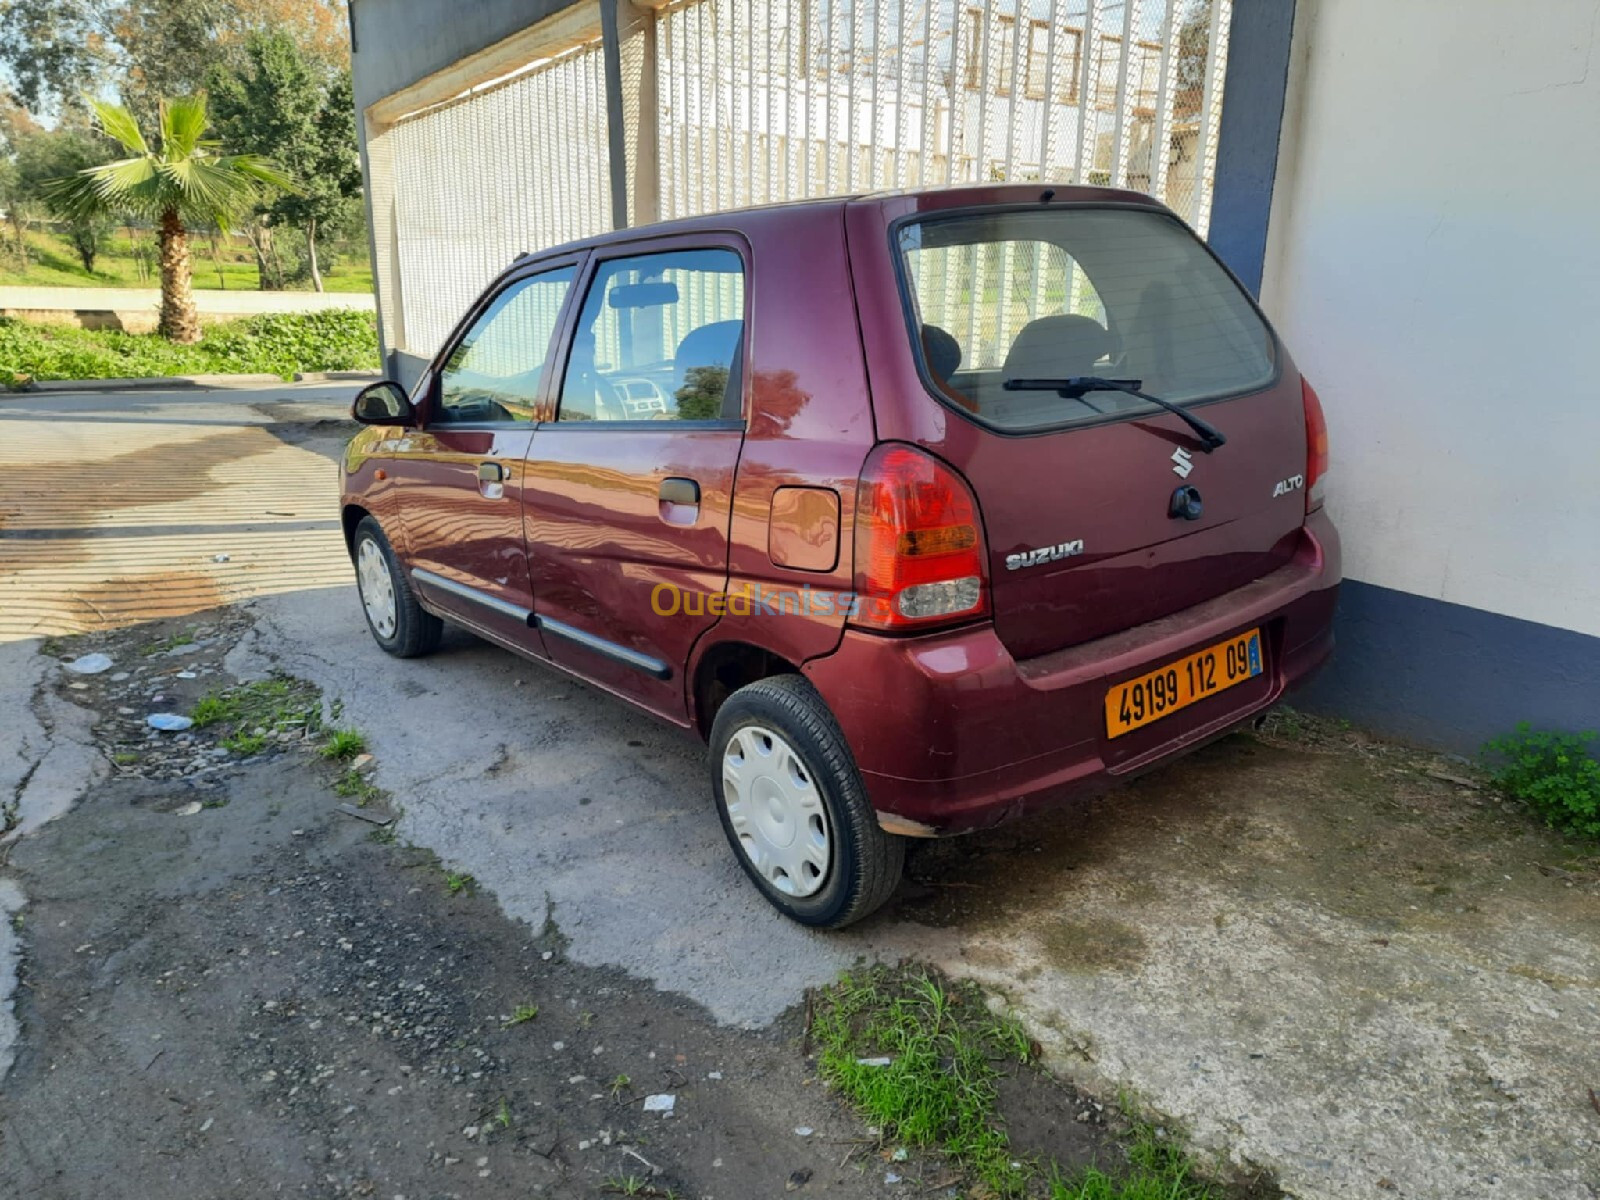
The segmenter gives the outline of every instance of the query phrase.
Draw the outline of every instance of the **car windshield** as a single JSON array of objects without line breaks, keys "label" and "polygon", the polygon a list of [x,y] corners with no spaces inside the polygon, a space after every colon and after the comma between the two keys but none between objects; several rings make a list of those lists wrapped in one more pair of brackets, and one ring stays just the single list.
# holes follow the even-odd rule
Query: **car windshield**
[{"label": "car windshield", "polygon": [[1180,405],[1258,390],[1274,378],[1272,339],[1261,318],[1239,287],[1180,222],[1157,211],[1063,206],[1029,211],[995,210],[905,223],[897,234],[909,297],[912,342],[937,397],[1000,429],[1020,431],[1102,421],[1152,411],[1148,403],[1125,393],[1094,391],[1064,396],[1058,381],[1094,375],[1136,381],[1139,389]]}]

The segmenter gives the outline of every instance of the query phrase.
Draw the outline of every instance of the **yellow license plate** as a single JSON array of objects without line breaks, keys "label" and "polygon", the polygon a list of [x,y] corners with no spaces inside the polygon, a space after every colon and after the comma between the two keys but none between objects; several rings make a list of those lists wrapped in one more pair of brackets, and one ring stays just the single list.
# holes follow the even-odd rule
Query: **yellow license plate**
[{"label": "yellow license plate", "polygon": [[1104,702],[1108,736],[1114,738],[1130,732],[1253,677],[1263,672],[1259,629],[1252,629],[1138,677],[1112,686]]}]

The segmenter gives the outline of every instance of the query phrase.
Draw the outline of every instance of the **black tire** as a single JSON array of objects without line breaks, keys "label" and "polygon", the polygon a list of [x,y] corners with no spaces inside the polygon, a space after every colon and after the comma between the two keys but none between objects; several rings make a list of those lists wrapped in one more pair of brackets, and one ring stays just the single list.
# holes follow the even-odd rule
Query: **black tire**
[{"label": "black tire", "polygon": [[[842,732],[816,690],[799,675],[781,675],[760,680],[736,691],[719,709],[709,739],[709,758],[714,796],[723,829],[742,868],[770,903],[794,921],[812,927],[838,929],[863,919],[887,901],[903,877],[905,839],[882,831]],[[820,795],[830,823],[831,862],[819,888],[808,896],[794,896],[778,889],[755,867],[735,831],[724,792],[723,763],[729,743],[740,730],[759,725],[785,738]]]},{"label": "black tire", "polygon": [[438,648],[444,630],[441,619],[422,608],[389,542],[376,519],[368,515],[358,524],[352,543],[352,559],[357,565],[358,594],[362,589],[360,565],[363,542],[369,542],[376,547],[386,565],[394,594],[396,623],[393,631],[386,635],[375,624],[362,594],[362,609],[375,642],[389,654],[402,658],[420,657]]}]

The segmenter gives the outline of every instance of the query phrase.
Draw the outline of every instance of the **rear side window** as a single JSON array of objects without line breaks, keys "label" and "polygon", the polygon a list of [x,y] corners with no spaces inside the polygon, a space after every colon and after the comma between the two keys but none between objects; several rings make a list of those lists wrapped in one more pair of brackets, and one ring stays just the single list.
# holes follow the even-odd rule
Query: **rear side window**
[{"label": "rear side window", "polygon": [[727,249],[700,249],[606,260],[598,267],[581,312],[563,382],[557,419],[562,421],[709,420],[740,416],[737,365],[744,327],[744,280],[741,256]]},{"label": "rear side window", "polygon": [[1139,389],[1181,404],[1259,390],[1275,377],[1271,338],[1260,317],[1236,284],[1180,222],[1158,213],[1124,209],[1065,207],[1035,211],[996,211],[907,223],[896,233],[909,302],[912,345],[939,397],[997,428],[1018,431],[1092,423],[1150,410],[1137,398],[1103,390],[1067,400],[1052,387],[1006,388],[1008,379],[1042,383],[1091,375],[1138,382]]}]

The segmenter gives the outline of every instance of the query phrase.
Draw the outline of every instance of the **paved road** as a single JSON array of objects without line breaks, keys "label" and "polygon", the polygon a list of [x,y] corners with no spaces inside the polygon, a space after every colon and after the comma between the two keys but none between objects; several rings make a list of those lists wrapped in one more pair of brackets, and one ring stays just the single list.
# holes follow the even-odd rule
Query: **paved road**
[{"label": "paved road", "polygon": [[[1,617],[12,640],[234,601],[249,602],[255,629],[228,660],[235,674],[285,670],[317,681],[372,740],[379,782],[405,810],[400,835],[483,881],[508,915],[538,929],[553,920],[579,964],[616,967],[701,1003],[725,1023],[759,1026],[855,958],[918,956],[998,986],[1024,1010],[1061,1069],[1097,1088],[1130,1088],[1219,1151],[1271,1167],[1297,1196],[1593,1200],[1600,1192],[1600,1125],[1586,1091],[1600,1080],[1600,867],[1489,798],[1429,773],[1462,769],[1339,731],[1229,740],[1087,806],[983,835],[919,848],[895,905],[844,935],[812,935],[778,919],[744,883],[708,807],[701,750],[575,683],[459,635],[429,660],[395,662],[367,638],[332,521],[332,459],[345,431],[315,424],[349,389],[270,389],[256,393],[0,400]],[[71,712],[39,708],[27,640],[0,646],[0,728],[23,727],[29,747],[0,761],[0,795],[21,795],[25,820],[94,765],[75,749]],[[43,751],[57,762],[24,777]]]},{"label": "paved road", "polygon": [[[345,418],[356,384],[162,392],[0,396],[0,459],[6,466],[0,497],[0,642],[81,632],[192,612],[281,591],[345,583],[351,576],[330,498],[334,468],[330,458],[340,438],[326,430]],[[305,446],[324,422],[320,451]]]}]

